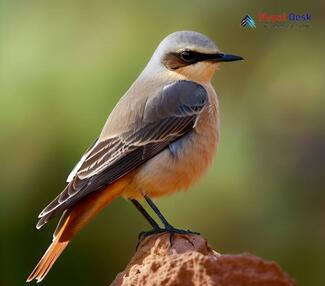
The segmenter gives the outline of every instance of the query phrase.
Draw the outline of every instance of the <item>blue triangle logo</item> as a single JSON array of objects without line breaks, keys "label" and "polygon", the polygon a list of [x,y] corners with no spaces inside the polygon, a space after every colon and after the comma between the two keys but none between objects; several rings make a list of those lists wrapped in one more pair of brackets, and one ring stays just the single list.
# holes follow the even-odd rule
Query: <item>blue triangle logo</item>
[{"label": "blue triangle logo", "polygon": [[256,28],[256,25],[254,20],[251,16],[247,14],[241,21],[241,25],[244,27],[252,28]]}]

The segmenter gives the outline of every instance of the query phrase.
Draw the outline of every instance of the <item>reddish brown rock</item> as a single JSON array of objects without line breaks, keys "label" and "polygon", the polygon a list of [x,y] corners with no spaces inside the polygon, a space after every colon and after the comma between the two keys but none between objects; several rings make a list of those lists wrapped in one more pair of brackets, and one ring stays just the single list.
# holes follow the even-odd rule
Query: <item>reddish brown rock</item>
[{"label": "reddish brown rock", "polygon": [[211,249],[206,240],[200,236],[196,235],[189,235],[185,236],[175,235],[174,244],[170,248],[169,238],[167,234],[150,236],[143,241],[124,271],[118,274],[111,286],[129,285],[136,286],[149,286],[203,285],[234,286],[296,286],[295,282],[273,262],[269,262],[249,254],[233,255],[221,255]]}]

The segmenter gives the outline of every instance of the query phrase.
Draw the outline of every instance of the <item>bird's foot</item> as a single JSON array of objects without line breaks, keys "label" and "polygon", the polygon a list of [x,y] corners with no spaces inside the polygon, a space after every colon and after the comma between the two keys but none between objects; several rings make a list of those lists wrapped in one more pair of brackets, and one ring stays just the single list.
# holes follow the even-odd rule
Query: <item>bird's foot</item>
[{"label": "bird's foot", "polygon": [[[183,235],[192,234],[196,235],[200,235],[200,233],[191,231],[189,230],[177,229],[170,225],[166,225],[165,228],[155,228],[149,231],[145,231],[140,233],[138,237],[138,243],[136,249],[137,249],[140,243],[146,238],[152,235],[157,234],[161,234],[168,233],[169,235],[170,246],[172,247],[173,246],[174,238],[175,234]],[[186,240],[194,246],[191,240],[186,236],[184,236]]]}]

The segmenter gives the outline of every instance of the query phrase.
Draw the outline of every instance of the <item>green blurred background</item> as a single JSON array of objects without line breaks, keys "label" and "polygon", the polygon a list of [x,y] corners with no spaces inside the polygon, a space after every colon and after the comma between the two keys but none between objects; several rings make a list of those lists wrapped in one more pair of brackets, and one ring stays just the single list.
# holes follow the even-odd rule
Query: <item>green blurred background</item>
[{"label": "green blurred background", "polygon": [[[192,189],[159,200],[158,205],[174,225],[199,231],[218,252],[225,253],[249,252],[269,260],[274,260],[302,285],[324,286],[325,246],[325,185],[324,178],[325,146],[324,14],[325,6],[319,1],[268,1],[153,1],[0,1],[0,153],[1,162],[0,180],[1,184],[0,201],[1,242],[0,285],[21,285],[49,244],[56,221],[52,221],[39,232],[35,228],[37,216],[41,209],[63,189],[67,175],[82,153],[99,133],[109,113],[122,95],[141,71],[162,38],[173,31],[188,29],[202,32],[216,41],[222,51],[242,55],[247,61],[223,65],[213,81],[220,98],[222,137],[216,160],[206,176]],[[107,285],[126,264],[134,252],[139,231],[150,228],[131,204],[123,199],[117,199],[74,239],[44,281],[44,285]],[[264,28],[258,21],[257,12],[277,13],[291,12],[312,14],[311,26],[291,29]],[[257,21],[257,29],[248,29],[240,26],[240,21],[248,13]]]}]

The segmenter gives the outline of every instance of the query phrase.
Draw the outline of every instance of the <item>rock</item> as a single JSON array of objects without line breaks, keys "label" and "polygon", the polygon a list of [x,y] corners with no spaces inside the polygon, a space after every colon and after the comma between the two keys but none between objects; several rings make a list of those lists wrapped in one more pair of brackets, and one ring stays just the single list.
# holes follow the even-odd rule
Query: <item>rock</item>
[{"label": "rock", "polygon": [[198,235],[175,235],[173,244],[171,247],[168,234],[150,236],[142,241],[133,257],[124,271],[118,274],[110,286],[131,285],[151,286],[202,285],[237,286],[294,286],[297,284],[287,274],[282,271],[276,263],[262,260],[262,259],[249,254],[231,255],[222,255],[211,249],[206,240]]}]

